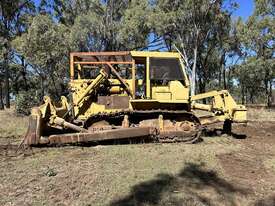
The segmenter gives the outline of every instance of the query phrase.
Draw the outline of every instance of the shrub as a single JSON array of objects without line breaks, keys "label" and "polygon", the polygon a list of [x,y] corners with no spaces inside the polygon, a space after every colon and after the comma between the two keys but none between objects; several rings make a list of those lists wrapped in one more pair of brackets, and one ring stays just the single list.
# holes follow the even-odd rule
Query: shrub
[{"label": "shrub", "polygon": [[39,101],[37,97],[36,96],[36,92],[32,90],[26,92],[25,91],[21,92],[17,95],[16,96],[16,113],[25,115],[29,115],[31,111],[31,108],[35,106],[39,105]]}]

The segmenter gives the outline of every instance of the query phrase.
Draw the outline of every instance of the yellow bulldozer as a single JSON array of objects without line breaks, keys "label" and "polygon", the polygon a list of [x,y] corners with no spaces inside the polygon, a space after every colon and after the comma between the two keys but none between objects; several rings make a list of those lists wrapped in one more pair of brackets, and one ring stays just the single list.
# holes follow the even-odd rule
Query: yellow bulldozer
[{"label": "yellow bulldozer", "polygon": [[[28,131],[24,139],[23,143],[27,145],[46,145],[95,142],[119,139],[144,138],[150,138],[158,142],[186,142],[191,143],[197,141],[204,125],[219,122],[224,122],[224,127],[230,130],[232,122],[241,123],[246,122],[246,108],[236,103],[227,90],[213,91],[201,94],[190,96],[190,84],[184,62],[180,54],[175,52],[127,51],[125,52],[78,52],[70,54],[70,81],[69,86],[70,94],[67,98],[63,95],[60,102],[54,103],[49,96],[44,96],[44,103],[40,106],[32,109],[30,118]],[[207,115],[199,117],[194,114],[195,109],[207,111]],[[203,99],[207,100],[207,104],[202,103]]]}]

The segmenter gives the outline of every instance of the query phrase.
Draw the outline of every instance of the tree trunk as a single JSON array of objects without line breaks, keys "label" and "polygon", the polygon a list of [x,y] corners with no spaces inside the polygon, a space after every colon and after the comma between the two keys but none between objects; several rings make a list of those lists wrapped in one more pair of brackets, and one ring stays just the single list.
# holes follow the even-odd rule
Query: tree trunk
[{"label": "tree trunk", "polygon": [[250,103],[253,104],[254,104],[254,98],[253,91],[250,90]]},{"label": "tree trunk", "polygon": [[21,60],[21,67],[22,71],[21,71],[24,83],[24,87],[25,91],[28,91],[28,87],[26,75],[26,68],[25,59],[22,55]]},{"label": "tree trunk", "polygon": [[39,99],[42,101],[44,96],[45,96],[45,88],[44,90],[45,86],[44,88],[45,85],[43,76],[41,74],[40,78],[41,76],[41,95]]},{"label": "tree trunk", "polygon": [[18,73],[14,79],[12,81],[14,86],[14,90],[15,94],[18,94],[19,92],[18,80],[20,77],[20,73]]},{"label": "tree trunk", "polygon": [[226,69],[224,63],[222,64],[223,76],[223,89],[227,89],[226,75]]},{"label": "tree trunk", "polygon": [[[204,78],[200,77],[198,79],[199,92],[200,94],[205,93],[206,89],[204,88],[206,88],[206,84],[205,83]],[[203,104],[206,104],[206,99],[204,98],[203,100],[202,98]]]},{"label": "tree trunk", "polygon": [[269,88],[268,101],[268,106],[271,107],[272,105],[272,98],[273,100],[272,93],[272,80],[270,80],[269,83]]},{"label": "tree trunk", "polygon": [[4,60],[5,76],[5,98],[6,108],[10,108],[10,93],[9,78],[9,74],[8,53],[5,53],[4,56]]},{"label": "tree trunk", "polygon": [[224,80],[224,64],[225,52],[223,52],[221,56],[219,64],[221,65],[219,65],[220,67],[218,76],[219,88],[222,88],[222,76],[223,78],[223,82]]},{"label": "tree trunk", "polygon": [[222,68],[220,68],[219,71],[218,76],[218,80],[219,88],[223,87],[222,86],[222,82],[221,84],[222,79],[221,81],[222,77],[221,78],[222,74]]},{"label": "tree trunk", "polygon": [[4,110],[3,96],[2,84],[0,81],[0,110]]},{"label": "tree trunk", "polygon": [[242,101],[242,105],[246,104],[245,103],[245,90],[243,85],[241,85],[241,89]]},{"label": "tree trunk", "polygon": [[245,103],[248,104],[249,102],[249,91],[246,87],[245,92]]},{"label": "tree trunk", "polygon": [[267,106],[270,106],[271,103],[269,97],[270,93],[269,92],[269,84],[268,86],[269,81],[266,79],[264,79],[265,91],[265,100],[266,98],[265,102]]},{"label": "tree trunk", "polygon": [[59,97],[60,95],[57,87],[56,84],[53,74],[50,74],[50,77],[52,81],[54,89],[55,97]]},{"label": "tree trunk", "polygon": [[228,67],[228,71],[226,81],[227,85],[226,83],[227,89],[228,90],[230,90],[231,86],[230,82],[232,73],[231,67]]},{"label": "tree trunk", "polygon": [[194,57],[192,69],[192,73],[191,82],[192,80],[191,85],[191,96],[194,96],[195,94],[196,84],[195,86],[196,82],[196,72],[197,56],[197,44],[194,49]]}]

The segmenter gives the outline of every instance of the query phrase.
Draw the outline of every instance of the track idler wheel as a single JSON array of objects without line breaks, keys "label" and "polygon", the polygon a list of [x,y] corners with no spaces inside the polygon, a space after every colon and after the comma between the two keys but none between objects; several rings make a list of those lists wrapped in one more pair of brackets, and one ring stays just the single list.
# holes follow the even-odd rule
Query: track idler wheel
[{"label": "track idler wheel", "polygon": [[174,127],[170,128],[169,127],[165,129],[160,131],[159,137],[159,141],[162,142],[177,142],[194,143],[198,141],[200,137],[201,133],[199,122],[181,121],[183,122],[177,122]]}]

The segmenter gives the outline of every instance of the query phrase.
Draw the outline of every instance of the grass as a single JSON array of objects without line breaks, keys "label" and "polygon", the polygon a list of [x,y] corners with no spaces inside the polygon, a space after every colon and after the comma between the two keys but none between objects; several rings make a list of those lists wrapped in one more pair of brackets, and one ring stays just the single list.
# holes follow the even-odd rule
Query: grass
[{"label": "grass", "polygon": [[[4,189],[0,194],[2,204],[6,204],[10,201],[16,205],[20,205],[24,202],[33,205],[40,205],[44,204],[49,205],[119,205],[134,205],[135,200],[139,202],[137,205],[152,205],[155,201],[157,205],[165,205],[169,202],[187,198],[192,195],[188,188],[180,186],[180,182],[188,180],[188,177],[180,177],[181,171],[189,165],[194,165],[203,171],[220,171],[218,175],[222,175],[222,169],[219,165],[215,156],[222,151],[225,152],[221,145],[210,145],[158,144],[139,144],[137,145],[118,145],[100,146],[89,148],[84,148],[72,147],[39,149],[34,155],[9,162],[1,162],[1,166],[0,173],[5,175],[0,176],[1,181],[1,185]],[[145,190],[147,197],[143,199],[141,190]],[[219,199],[224,198],[219,194],[213,194]],[[10,196],[17,197],[11,201]],[[232,147],[225,151],[233,151]],[[50,171],[56,175],[48,175]],[[207,150],[208,156],[203,154]],[[219,151],[215,153],[215,148]],[[202,181],[199,179],[193,181]],[[200,202],[200,200],[191,200],[196,201]],[[194,192],[197,188],[193,188]],[[134,200],[134,196],[138,199]]]},{"label": "grass", "polygon": [[[255,143],[251,137],[246,140],[238,140],[224,135],[220,137],[208,137],[201,143],[193,145],[179,144],[145,144],[111,145],[91,147],[75,147],[71,146],[44,148],[33,148],[31,154],[15,156],[6,156],[0,150],[0,205],[107,205],[111,206],[126,205],[141,205],[145,206],[166,205],[253,205],[256,200],[257,188],[265,187],[265,191],[260,194],[263,198],[275,189],[275,177],[260,172],[270,169],[274,173],[274,166],[275,149],[272,143],[267,144],[269,154],[262,155],[262,148],[257,154],[257,149],[251,149]],[[18,137],[25,132],[27,125],[27,118],[14,115],[11,109],[0,114],[2,142],[7,141],[12,137]],[[253,165],[246,166],[248,156],[252,161],[254,157],[262,158],[263,167],[259,167],[262,171],[256,171]],[[256,182],[253,175],[259,175],[260,180],[265,179],[267,185]],[[233,175],[224,168],[234,169],[240,172]],[[258,184],[256,188],[250,186],[250,182]],[[228,158],[220,159],[223,154]],[[257,118],[264,118],[260,114]]]},{"label": "grass", "polygon": [[[247,110],[247,119],[250,121],[275,121],[275,109],[273,108],[270,109],[262,108],[257,109],[248,107]],[[209,115],[209,113],[204,111],[196,110],[195,109],[195,114],[199,116]]]},{"label": "grass", "polygon": [[275,109],[266,109],[264,108],[260,109],[248,108],[247,116],[248,120],[257,121],[275,121]]},{"label": "grass", "polygon": [[[29,117],[16,115],[14,109],[10,109],[6,110],[0,110],[0,137],[5,138],[17,138],[25,134],[25,133],[27,129],[28,122],[28,118]],[[249,108],[248,111],[248,119],[251,120],[259,121],[263,120],[268,121],[275,121],[275,110],[269,109],[255,109]]]},{"label": "grass", "polygon": [[275,173],[275,156],[274,156],[271,158],[267,159],[264,163],[264,165],[265,167],[270,169],[274,171]]},{"label": "grass", "polygon": [[15,114],[14,109],[8,109],[4,110],[0,110],[0,137],[3,138],[17,138],[25,134],[25,133],[27,129],[28,121],[28,117],[24,116],[19,116]]}]

